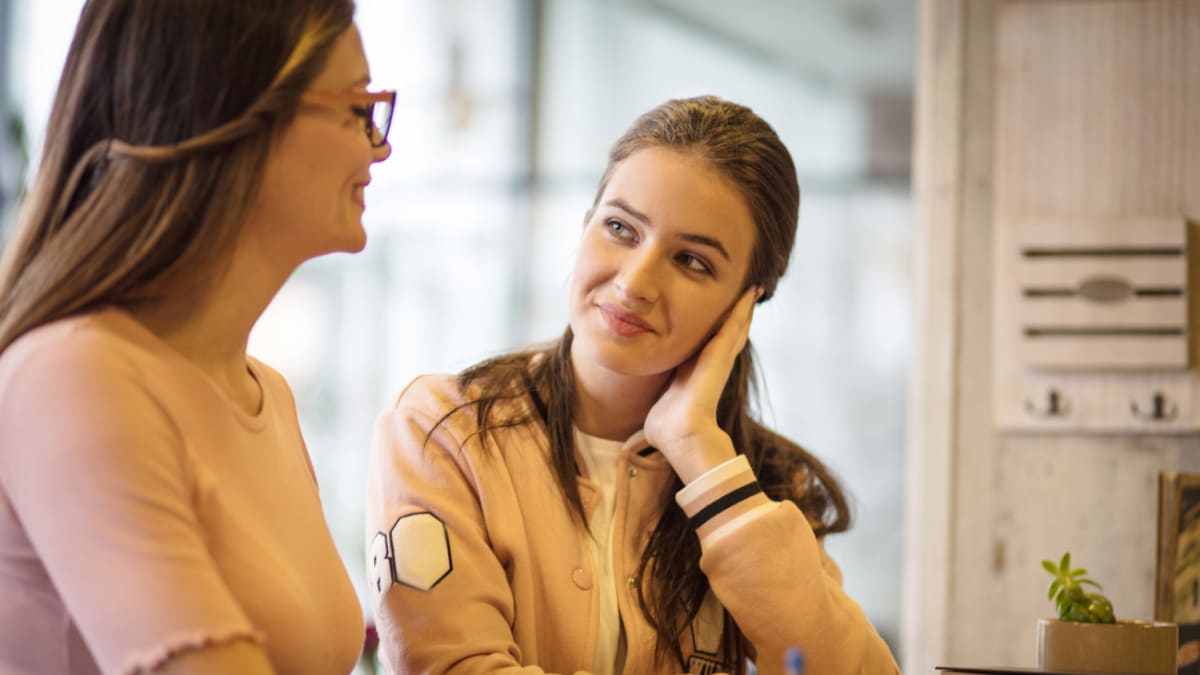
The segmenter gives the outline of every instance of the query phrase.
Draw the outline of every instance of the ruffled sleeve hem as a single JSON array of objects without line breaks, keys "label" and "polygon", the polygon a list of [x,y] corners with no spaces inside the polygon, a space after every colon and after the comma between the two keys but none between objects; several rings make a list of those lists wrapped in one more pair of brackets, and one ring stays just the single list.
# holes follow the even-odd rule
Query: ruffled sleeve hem
[{"label": "ruffled sleeve hem", "polygon": [[168,639],[161,645],[143,650],[129,657],[118,671],[122,675],[140,675],[151,673],[162,666],[170,659],[184,652],[194,650],[225,645],[240,641],[247,641],[262,646],[265,642],[265,635],[259,631],[243,627],[239,627],[218,631],[196,632],[177,634]]}]

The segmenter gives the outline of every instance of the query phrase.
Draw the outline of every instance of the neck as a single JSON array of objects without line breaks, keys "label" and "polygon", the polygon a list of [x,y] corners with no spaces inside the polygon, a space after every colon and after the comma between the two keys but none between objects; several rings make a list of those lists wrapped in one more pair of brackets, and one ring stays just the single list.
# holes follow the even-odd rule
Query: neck
[{"label": "neck", "polygon": [[184,293],[170,294],[163,302],[136,307],[131,311],[135,318],[176,351],[203,371],[238,404],[253,412],[261,405],[261,391],[248,370],[246,351],[251,330],[290,273],[274,268],[270,257],[258,253],[255,248],[239,241],[224,273],[201,292],[186,298]]},{"label": "neck", "polygon": [[571,352],[571,362],[574,372],[576,402],[573,422],[584,433],[605,439],[624,441],[641,428],[649,411],[660,395],[670,374],[647,376],[629,376],[606,369],[594,363],[585,363]]}]

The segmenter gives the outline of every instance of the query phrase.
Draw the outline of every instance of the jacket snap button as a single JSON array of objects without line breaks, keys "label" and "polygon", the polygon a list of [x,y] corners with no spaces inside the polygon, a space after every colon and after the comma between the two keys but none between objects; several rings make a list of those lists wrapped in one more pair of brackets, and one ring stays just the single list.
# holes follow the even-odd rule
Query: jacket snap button
[{"label": "jacket snap button", "polygon": [[630,467],[628,470],[628,476],[631,478],[635,478],[638,474],[638,469],[635,467]]},{"label": "jacket snap button", "polygon": [[592,579],[590,573],[581,568],[576,568],[572,574],[572,580],[579,589],[584,590],[589,590],[592,585]]}]

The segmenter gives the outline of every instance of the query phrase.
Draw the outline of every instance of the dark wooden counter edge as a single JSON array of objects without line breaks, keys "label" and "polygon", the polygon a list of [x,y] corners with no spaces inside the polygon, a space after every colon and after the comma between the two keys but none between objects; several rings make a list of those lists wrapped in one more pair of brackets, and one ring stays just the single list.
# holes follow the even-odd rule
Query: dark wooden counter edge
[{"label": "dark wooden counter edge", "polygon": [[1099,673],[1095,670],[1040,670],[1036,668],[987,668],[980,665],[938,665],[937,670],[947,674],[961,673],[973,675],[1147,675],[1144,673]]}]

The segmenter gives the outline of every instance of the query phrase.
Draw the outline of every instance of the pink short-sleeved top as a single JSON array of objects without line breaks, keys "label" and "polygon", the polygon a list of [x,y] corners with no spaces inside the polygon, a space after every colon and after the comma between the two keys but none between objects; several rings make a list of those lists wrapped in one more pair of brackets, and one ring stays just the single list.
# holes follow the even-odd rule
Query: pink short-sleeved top
[{"label": "pink short-sleeved top", "polygon": [[253,359],[249,367],[263,389],[263,405],[255,416],[238,409],[202,372],[123,311],[108,309],[43,326],[21,337],[0,358],[0,673],[134,673],[151,669],[179,650],[238,639],[261,643],[278,673],[349,673],[364,640],[361,608],[323,516],[314,474],[298,426],[291,392],[279,374]]}]

